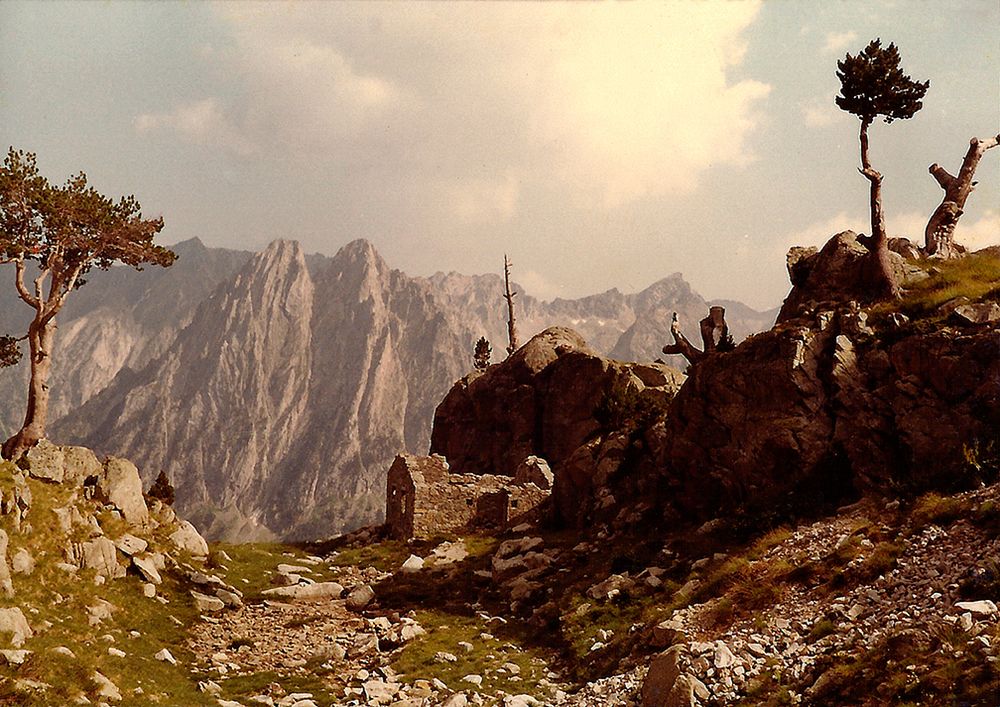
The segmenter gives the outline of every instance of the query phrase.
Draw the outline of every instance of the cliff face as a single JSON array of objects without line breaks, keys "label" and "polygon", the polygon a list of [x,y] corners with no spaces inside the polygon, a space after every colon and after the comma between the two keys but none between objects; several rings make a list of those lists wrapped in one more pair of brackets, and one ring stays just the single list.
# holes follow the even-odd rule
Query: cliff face
[{"label": "cliff face", "polygon": [[[59,316],[51,387],[50,418],[54,420],[69,413],[103,389],[125,368],[138,370],[167,349],[181,329],[189,323],[198,304],[252,256],[247,252],[206,248],[199,240],[193,239],[173,246],[179,260],[169,268],[150,267],[141,272],[126,267],[114,267],[107,271],[95,270],[87,276],[88,284],[72,294]],[[12,403],[0,409],[0,427],[5,437],[21,423],[27,387],[28,365],[0,371],[0,398]],[[11,287],[0,291],[0,331],[12,333],[24,332],[32,312],[16,295]]]}]

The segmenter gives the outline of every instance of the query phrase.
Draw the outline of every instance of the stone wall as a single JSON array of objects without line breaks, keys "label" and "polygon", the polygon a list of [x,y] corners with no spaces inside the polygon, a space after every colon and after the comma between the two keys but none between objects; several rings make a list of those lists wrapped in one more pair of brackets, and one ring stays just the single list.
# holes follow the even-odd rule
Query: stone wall
[{"label": "stone wall", "polygon": [[501,530],[526,518],[549,496],[551,490],[541,488],[533,483],[516,483],[508,476],[449,473],[446,459],[438,455],[427,457],[404,454],[397,457],[389,471],[387,487],[386,526],[391,537],[402,539],[428,539],[442,534],[455,533],[479,527]]}]

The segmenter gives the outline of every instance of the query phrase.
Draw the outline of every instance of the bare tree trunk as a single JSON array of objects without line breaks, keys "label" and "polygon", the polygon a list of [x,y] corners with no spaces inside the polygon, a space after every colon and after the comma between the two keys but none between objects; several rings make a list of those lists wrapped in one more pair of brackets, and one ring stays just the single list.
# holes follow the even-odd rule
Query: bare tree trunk
[{"label": "bare tree trunk", "polygon": [[49,399],[49,388],[48,381],[51,368],[51,354],[56,328],[55,318],[47,318],[38,313],[30,325],[28,335],[31,370],[26,413],[23,425],[20,430],[3,444],[2,453],[5,458],[12,460],[16,459],[45,436]]},{"label": "bare tree trunk", "polygon": [[976,185],[973,178],[977,166],[985,151],[1000,144],[1000,135],[986,140],[972,138],[958,175],[953,176],[937,163],[931,165],[928,170],[945,192],[942,202],[932,214],[925,228],[925,243],[924,250],[926,254],[949,258],[960,254],[963,250],[954,243],[954,232],[958,221],[962,214],[968,197]]},{"label": "bare tree trunk", "polygon": [[680,330],[679,321],[676,311],[673,315],[671,327],[671,333],[675,341],[673,345],[665,345],[662,349],[663,353],[668,354],[682,354],[692,366],[702,360],[706,354],[689,342]]},{"label": "bare tree trunk", "polygon": [[508,356],[514,353],[518,347],[518,340],[515,321],[514,306],[513,300],[517,293],[511,291],[509,274],[511,263],[505,253],[504,260],[505,294],[503,299],[506,299],[508,308],[508,331],[509,343],[507,349]]},{"label": "bare tree trunk", "polygon": [[860,137],[862,167],[859,171],[870,181],[870,208],[872,239],[869,246],[870,256],[866,259],[864,277],[872,289],[873,299],[899,297],[899,286],[894,276],[889,255],[888,242],[881,196],[882,175],[871,166],[869,155],[868,127],[872,121],[863,119],[861,124]]},{"label": "bare tree trunk", "polygon": [[709,315],[701,320],[699,324],[704,347],[704,351],[706,355],[714,352],[719,349],[720,343],[724,349],[728,338],[728,326],[725,320],[725,309],[720,306],[710,306]]}]

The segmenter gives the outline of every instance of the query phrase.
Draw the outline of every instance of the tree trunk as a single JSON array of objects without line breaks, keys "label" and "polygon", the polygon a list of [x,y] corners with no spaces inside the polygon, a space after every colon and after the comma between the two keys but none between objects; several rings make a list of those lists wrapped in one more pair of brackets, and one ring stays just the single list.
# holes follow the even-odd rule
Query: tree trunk
[{"label": "tree trunk", "polygon": [[704,358],[706,354],[702,351],[696,348],[683,334],[680,329],[677,313],[673,314],[671,329],[671,333],[675,341],[673,345],[666,345],[662,348],[662,352],[666,354],[682,354],[688,361],[692,365],[696,364]]},{"label": "tree trunk", "polygon": [[899,285],[894,276],[888,249],[888,242],[881,196],[882,175],[872,167],[869,158],[868,127],[872,121],[862,119],[860,138],[862,167],[859,171],[870,181],[870,209],[872,238],[869,248],[870,253],[865,262],[863,276],[871,289],[873,299],[899,297]]},{"label": "tree trunk", "polygon": [[936,163],[929,166],[929,171],[945,192],[942,202],[932,214],[925,228],[925,243],[924,250],[927,255],[949,258],[960,254],[964,250],[954,242],[954,232],[958,221],[964,210],[965,204],[975,185],[973,178],[977,166],[985,151],[1000,144],[1000,135],[986,140],[972,139],[957,177],[950,174],[942,167]]},{"label": "tree trunk", "polygon": [[29,327],[28,336],[31,368],[26,415],[21,429],[3,444],[2,453],[5,458],[15,460],[44,437],[49,401],[49,391],[48,380],[51,369],[51,355],[56,327],[54,318],[45,320],[39,312]]},{"label": "tree trunk", "polygon": [[720,306],[711,306],[709,315],[700,321],[699,325],[704,347],[704,354],[716,353],[720,346],[725,347],[729,335],[728,326],[725,320],[725,309]]},{"label": "tree trunk", "polygon": [[511,263],[505,254],[504,259],[505,293],[503,298],[507,301],[508,311],[508,331],[509,343],[507,349],[508,356],[514,353],[518,347],[518,339],[517,335],[513,300],[517,293],[511,291],[510,286],[509,272]]}]

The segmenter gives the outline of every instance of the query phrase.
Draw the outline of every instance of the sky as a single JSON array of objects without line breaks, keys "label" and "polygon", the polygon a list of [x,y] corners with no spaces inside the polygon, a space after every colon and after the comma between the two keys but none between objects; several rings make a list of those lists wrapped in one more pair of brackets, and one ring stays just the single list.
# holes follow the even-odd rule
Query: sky
[{"label": "sky", "polygon": [[[582,296],[613,288],[632,293],[678,271],[705,297],[736,299],[763,310],[778,305],[789,288],[783,257],[791,245],[818,245],[844,229],[868,232],[868,181],[859,174],[858,119],[836,108],[836,62],[876,37],[899,46],[904,72],[932,84],[916,117],[871,127],[872,162],[884,175],[884,202],[890,233],[922,242],[924,224],[943,194],[926,169],[935,161],[955,173],[971,139],[1000,131],[1000,5],[992,0],[688,2],[637,3],[382,3],[0,2],[0,144],[36,152],[42,173],[57,184],[80,170],[106,195],[136,194],[147,216],[164,216],[163,244],[198,237],[209,246],[259,250],[275,238],[297,239],[307,251],[331,255],[356,237],[369,239],[392,266],[418,276],[440,271],[498,272],[509,253],[516,282],[541,299]],[[998,147],[984,157],[956,239],[974,248],[1000,242],[1000,151]]]}]

